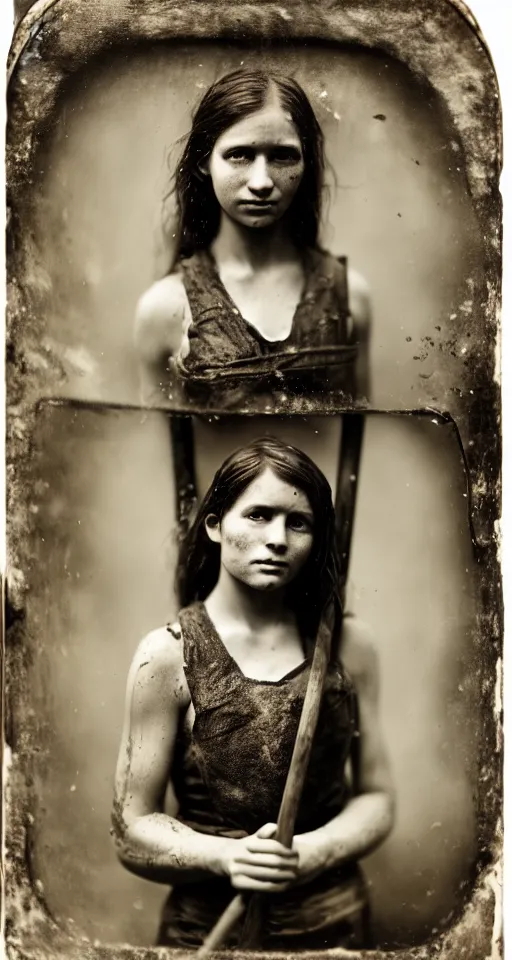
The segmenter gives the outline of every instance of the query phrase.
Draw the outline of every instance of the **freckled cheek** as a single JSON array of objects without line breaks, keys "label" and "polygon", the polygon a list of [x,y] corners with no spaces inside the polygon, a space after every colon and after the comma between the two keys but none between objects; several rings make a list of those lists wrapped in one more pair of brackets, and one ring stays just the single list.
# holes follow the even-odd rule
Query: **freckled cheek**
[{"label": "freckled cheek", "polygon": [[232,168],[221,167],[212,170],[212,182],[216,195],[221,197],[227,200],[234,196],[243,184],[243,179],[239,172],[230,170]]},{"label": "freckled cheek", "polygon": [[254,534],[247,530],[243,525],[234,524],[228,528],[225,528],[223,532],[223,541],[226,547],[231,552],[238,552],[245,555],[255,544],[255,539]]},{"label": "freckled cheek", "polygon": [[302,177],[302,173],[299,171],[291,172],[285,173],[283,172],[279,180],[279,188],[284,195],[290,197],[294,196],[298,188],[299,188]]},{"label": "freckled cheek", "polygon": [[286,172],[289,181],[298,184],[303,177],[304,173],[304,168],[302,164],[295,167],[290,167]]}]

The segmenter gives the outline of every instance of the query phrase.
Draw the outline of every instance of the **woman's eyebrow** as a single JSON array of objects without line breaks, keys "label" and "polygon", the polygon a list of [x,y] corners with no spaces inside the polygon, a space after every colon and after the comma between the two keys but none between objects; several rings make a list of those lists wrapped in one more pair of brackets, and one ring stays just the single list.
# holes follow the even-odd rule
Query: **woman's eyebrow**
[{"label": "woman's eyebrow", "polygon": [[299,157],[301,154],[301,150],[295,141],[279,141],[262,139],[258,140],[251,137],[234,137],[231,141],[226,139],[223,148],[224,151],[238,148],[255,149],[280,150],[286,150],[294,153]]},{"label": "woman's eyebrow", "polygon": [[313,513],[309,510],[305,509],[292,509],[289,514],[301,516],[305,518],[312,522],[314,521],[314,517]]},{"label": "woman's eyebrow", "polygon": [[270,504],[254,503],[246,506],[243,511],[245,513],[249,513],[254,511],[258,511],[270,513],[278,511],[286,512],[290,515],[300,516],[312,522],[314,521],[314,516],[312,511],[307,509],[308,508],[303,509],[296,507],[288,508],[275,504]]}]

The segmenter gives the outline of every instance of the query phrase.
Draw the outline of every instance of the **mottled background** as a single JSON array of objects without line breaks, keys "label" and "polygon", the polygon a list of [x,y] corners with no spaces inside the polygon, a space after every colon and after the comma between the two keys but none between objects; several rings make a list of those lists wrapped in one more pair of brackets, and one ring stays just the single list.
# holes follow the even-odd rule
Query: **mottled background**
[{"label": "mottled background", "polygon": [[[40,748],[34,772],[36,800],[32,871],[54,916],[95,940],[152,943],[164,889],[131,876],[117,863],[108,834],[113,777],[121,728],[125,683],[131,657],[141,636],[176,615],[172,581],[176,557],[172,469],[166,417],[158,413],[86,411],[52,406],[39,414],[30,509],[34,520],[33,557],[27,613],[27,634],[38,639],[28,678],[40,733]],[[464,471],[453,429],[428,418],[368,416],[351,567],[351,606],[374,630],[382,666],[382,721],[398,792],[397,826],[385,845],[364,864],[372,884],[377,935],[382,946],[421,941],[446,924],[468,890],[475,847],[473,793],[477,775],[478,691],[473,688],[474,571],[468,527]],[[336,420],[290,423],[267,419],[267,430],[290,440],[300,440],[333,480],[338,430]],[[227,450],[262,425],[225,430],[219,423],[202,427],[199,461],[202,489]]]},{"label": "mottled background", "polygon": [[480,236],[467,191],[462,152],[441,99],[406,67],[383,55],[353,47],[309,46],[252,48],[206,44],[149,46],[96,61],[70,79],[67,93],[61,97],[36,165],[31,220],[34,268],[25,275],[25,283],[39,294],[45,330],[41,345],[60,361],[47,371],[48,391],[89,399],[129,402],[138,400],[138,373],[132,346],[133,317],[137,299],[150,283],[167,272],[170,254],[162,238],[162,201],[169,179],[169,165],[177,160],[176,142],[188,131],[192,109],[209,83],[236,65],[272,67],[295,76],[305,86],[325,131],[330,174],[322,242],[337,254],[348,254],[350,263],[368,279],[374,301],[374,328],[371,347],[374,406],[390,408],[447,407],[467,381],[465,358],[482,324],[482,257]]}]

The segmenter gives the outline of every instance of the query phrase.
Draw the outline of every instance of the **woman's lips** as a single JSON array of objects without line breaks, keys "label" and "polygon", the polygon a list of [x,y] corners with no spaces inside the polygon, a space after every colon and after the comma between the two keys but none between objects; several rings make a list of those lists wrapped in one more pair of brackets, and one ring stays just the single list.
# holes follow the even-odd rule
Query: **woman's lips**
[{"label": "woman's lips", "polygon": [[252,210],[267,210],[271,209],[276,206],[276,201],[240,201],[240,206],[248,208]]},{"label": "woman's lips", "polygon": [[259,560],[251,561],[255,564],[270,568],[275,570],[278,569],[280,570],[288,568],[288,563],[284,561],[272,560],[266,559],[268,560]]}]

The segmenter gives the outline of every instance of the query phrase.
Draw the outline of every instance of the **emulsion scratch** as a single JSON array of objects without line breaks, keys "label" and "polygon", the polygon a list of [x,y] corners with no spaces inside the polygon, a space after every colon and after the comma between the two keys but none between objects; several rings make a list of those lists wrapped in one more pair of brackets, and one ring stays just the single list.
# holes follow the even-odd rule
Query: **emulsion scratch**
[{"label": "emulsion scratch", "polygon": [[497,749],[501,749],[502,733],[502,729],[501,722],[503,706],[503,693],[502,689],[503,675],[503,669],[502,658],[499,657],[496,664],[496,678],[495,687],[494,710],[494,714],[496,725],[496,745]]},{"label": "emulsion scratch", "polygon": [[489,874],[487,878],[487,884],[490,888],[493,894],[494,900],[494,919],[491,940],[491,953],[485,960],[502,960],[503,956],[503,904],[502,902],[503,870],[500,862],[498,862],[493,870]]}]

